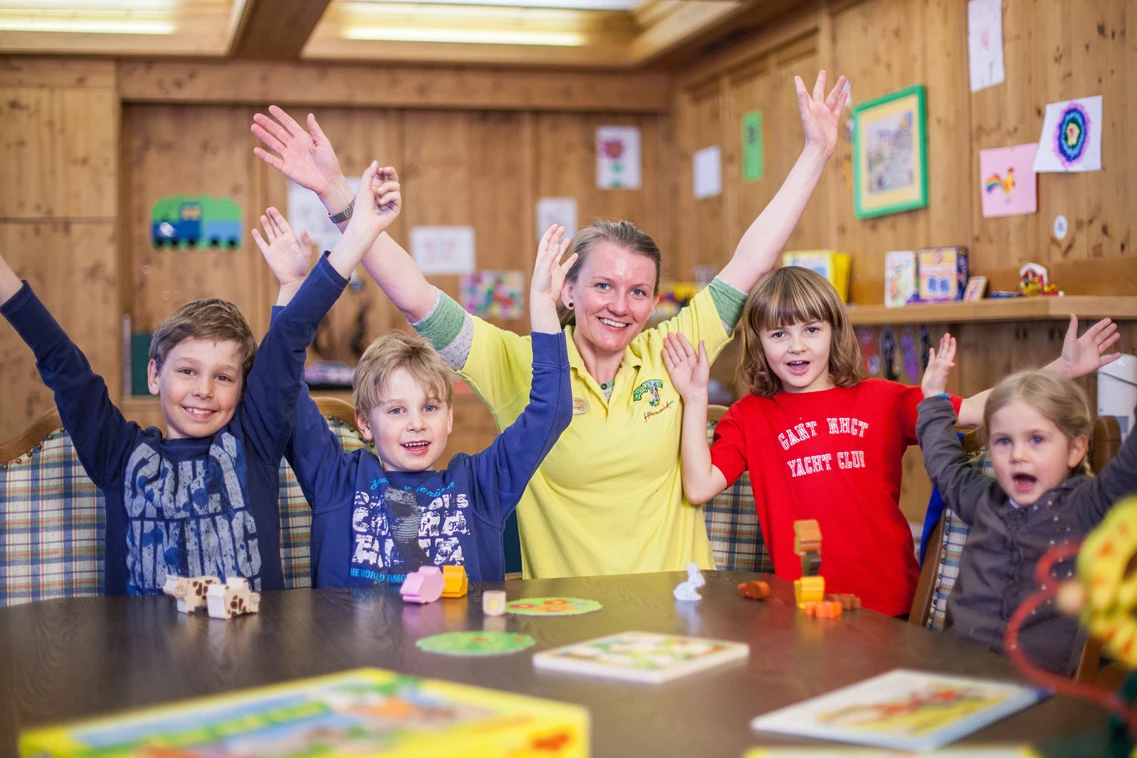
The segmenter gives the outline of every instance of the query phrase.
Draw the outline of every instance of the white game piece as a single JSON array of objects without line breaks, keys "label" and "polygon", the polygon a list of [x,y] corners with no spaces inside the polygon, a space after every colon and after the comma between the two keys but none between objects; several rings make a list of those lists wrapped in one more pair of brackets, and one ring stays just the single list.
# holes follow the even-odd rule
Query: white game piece
[{"label": "white game piece", "polygon": [[674,596],[679,600],[688,601],[699,601],[701,597],[698,592],[698,588],[705,585],[705,580],[701,573],[700,569],[696,563],[689,563],[687,567],[688,579],[676,586],[673,592]]},{"label": "white game piece", "polygon": [[501,616],[505,614],[506,610],[506,593],[503,591],[486,590],[483,594],[483,611],[486,616]]},{"label": "white game piece", "polygon": [[209,615],[214,618],[227,619],[237,615],[259,612],[260,593],[252,592],[246,579],[238,577],[230,580],[224,584],[217,583],[210,586],[207,593],[208,609]]},{"label": "white game piece", "polygon": [[219,583],[219,578],[210,576],[186,578],[173,575],[167,575],[163,588],[163,593],[177,598],[177,610],[183,613],[192,614],[199,608],[206,606],[206,595],[208,586]]}]

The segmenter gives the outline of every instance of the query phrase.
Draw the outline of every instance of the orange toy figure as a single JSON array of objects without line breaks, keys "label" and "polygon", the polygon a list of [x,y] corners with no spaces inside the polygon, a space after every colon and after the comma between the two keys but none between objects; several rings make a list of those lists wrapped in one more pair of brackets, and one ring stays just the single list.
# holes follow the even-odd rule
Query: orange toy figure
[{"label": "orange toy figure", "polygon": [[821,558],[821,534],[817,520],[800,520],[794,522],[794,553],[800,557],[802,562],[802,578],[794,581],[795,601],[799,608],[804,609],[807,602],[823,602],[825,593],[824,588],[824,579],[820,576]]},{"label": "orange toy figure", "polygon": [[770,597],[771,591],[768,583],[763,581],[753,581],[737,585],[741,595],[745,598],[757,600],[764,600]]},{"label": "orange toy figure", "polygon": [[841,603],[833,601],[824,601],[820,602],[807,602],[803,609],[806,615],[821,618],[837,618],[841,616],[842,610]]},{"label": "orange toy figure", "polygon": [[442,567],[444,583],[444,589],[441,596],[444,598],[458,598],[463,597],[467,594],[468,584],[468,578],[464,566],[446,565]]}]

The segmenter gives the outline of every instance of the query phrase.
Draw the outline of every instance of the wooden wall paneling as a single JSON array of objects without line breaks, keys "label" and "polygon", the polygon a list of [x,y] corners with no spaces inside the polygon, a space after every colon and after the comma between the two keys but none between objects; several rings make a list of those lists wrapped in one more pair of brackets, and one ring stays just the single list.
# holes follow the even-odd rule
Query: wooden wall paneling
[{"label": "wooden wall paneling", "polygon": [[116,63],[112,61],[80,60],[66,60],[55,57],[3,56],[0,60],[0,88],[38,88],[61,89],[73,88],[116,89]]},{"label": "wooden wall paneling", "polygon": [[[270,304],[266,277],[271,276],[249,232],[262,211],[254,187],[252,144],[255,138],[249,132],[253,111],[245,107],[157,105],[130,107],[130,131],[125,137],[128,162],[130,207],[124,210],[131,225],[125,233],[127,269],[134,284],[132,316],[134,331],[152,331],[158,323],[185,302],[201,297],[218,297],[238,304],[259,340],[268,327]],[[150,233],[150,212],[157,198],[175,195],[193,196],[203,194],[232,198],[243,211],[243,243],[237,250],[183,250],[152,247]]]},{"label": "wooden wall paneling", "polygon": [[[405,220],[407,208],[430,199],[409,192],[410,183],[404,160],[402,113],[396,111],[337,108],[315,108],[314,112],[322,129],[333,145],[345,176],[358,178],[372,160],[395,167],[399,174],[404,200],[404,211],[388,231],[392,237],[409,250],[409,228]],[[357,291],[349,286],[321,325],[314,347],[309,354],[312,359],[339,360],[354,365],[362,349],[375,338],[393,329],[408,329],[406,319],[361,266],[358,271],[363,286]],[[288,216],[287,179],[279,172],[254,158],[257,172],[264,186],[264,207],[275,206]],[[268,302],[275,302],[279,287],[269,271],[266,280]],[[303,124],[308,109],[289,108],[290,114]]]},{"label": "wooden wall paneling", "polygon": [[[535,189],[532,204],[524,210],[534,227],[531,246],[534,252],[538,233],[544,232],[535,228],[535,203],[541,197],[572,197],[577,200],[579,229],[598,219],[630,220],[652,237],[662,251],[662,277],[684,279],[691,276],[680,264],[673,240],[673,216],[670,211],[672,199],[674,158],[666,120],[660,117],[561,113],[540,113],[534,115],[535,149]],[[597,161],[596,128],[608,126],[638,126],[641,134],[641,188],[598,190],[596,170]]]},{"label": "wooden wall paneling", "polygon": [[105,88],[55,88],[25,87],[0,89],[0,142],[5,170],[4,181],[0,183],[0,219],[62,219],[69,218],[110,219],[116,216],[117,154],[119,122],[119,104],[113,90]]},{"label": "wooden wall paneling", "polygon": [[[776,157],[767,145],[778,144],[772,139],[774,126],[780,117],[773,100],[772,55],[764,55],[730,76],[726,94],[727,110],[723,149],[723,186],[727,199],[730,241],[735,245],[779,188],[773,166]],[[744,115],[752,111],[761,111],[763,115],[764,161],[764,177],[755,181],[744,180],[741,125]]]},{"label": "wooden wall paneling", "polygon": [[[104,378],[112,401],[118,403],[122,386],[122,330],[117,298],[117,243],[114,221],[35,222],[0,222],[0,250],[17,275],[26,280],[69,336],[86,355],[94,371]],[[13,437],[54,404],[52,394],[43,383],[36,368],[33,353],[6,322],[0,329],[0,364],[3,368],[5,402],[0,403],[0,440]]]},{"label": "wooden wall paneling", "polygon": [[727,223],[727,210],[728,198],[735,188],[724,185],[722,193],[716,196],[696,199],[693,193],[693,159],[696,152],[711,146],[723,146],[727,133],[726,99],[727,91],[724,80],[719,79],[693,92],[691,98],[692,116],[689,147],[690,151],[683,174],[686,180],[679,188],[680,198],[688,198],[689,215],[686,216],[692,228],[694,258],[691,265],[714,265],[720,268],[728,261],[737,241]]},{"label": "wooden wall paneling", "polygon": [[239,61],[212,62],[154,61],[123,61],[119,64],[119,87],[124,102],[208,103],[223,104],[334,106],[574,112],[643,113],[666,114],[670,108],[670,78],[664,73],[634,72],[542,71],[500,68],[452,67],[400,64],[360,65],[263,63]]}]

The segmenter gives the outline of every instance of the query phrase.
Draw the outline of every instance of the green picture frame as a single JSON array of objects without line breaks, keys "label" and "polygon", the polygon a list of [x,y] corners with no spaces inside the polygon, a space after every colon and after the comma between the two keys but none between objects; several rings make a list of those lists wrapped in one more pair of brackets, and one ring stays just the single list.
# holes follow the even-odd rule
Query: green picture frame
[{"label": "green picture frame", "polygon": [[858,105],[854,110],[853,188],[856,218],[864,219],[922,208],[928,205],[927,147],[926,94],[924,85],[913,85]]}]

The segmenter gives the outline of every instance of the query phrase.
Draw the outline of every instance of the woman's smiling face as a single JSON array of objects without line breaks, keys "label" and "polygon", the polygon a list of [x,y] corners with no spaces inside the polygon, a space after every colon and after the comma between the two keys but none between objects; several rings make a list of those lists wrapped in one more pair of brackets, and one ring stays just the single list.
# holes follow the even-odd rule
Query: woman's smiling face
[{"label": "woman's smiling face", "polygon": [[632,340],[642,332],[655,307],[655,285],[658,274],[656,264],[650,257],[632,251],[606,240],[598,241],[582,263],[576,281],[566,281],[562,293],[565,304],[572,303],[576,322],[575,333],[601,352],[610,353],[622,352]]}]

